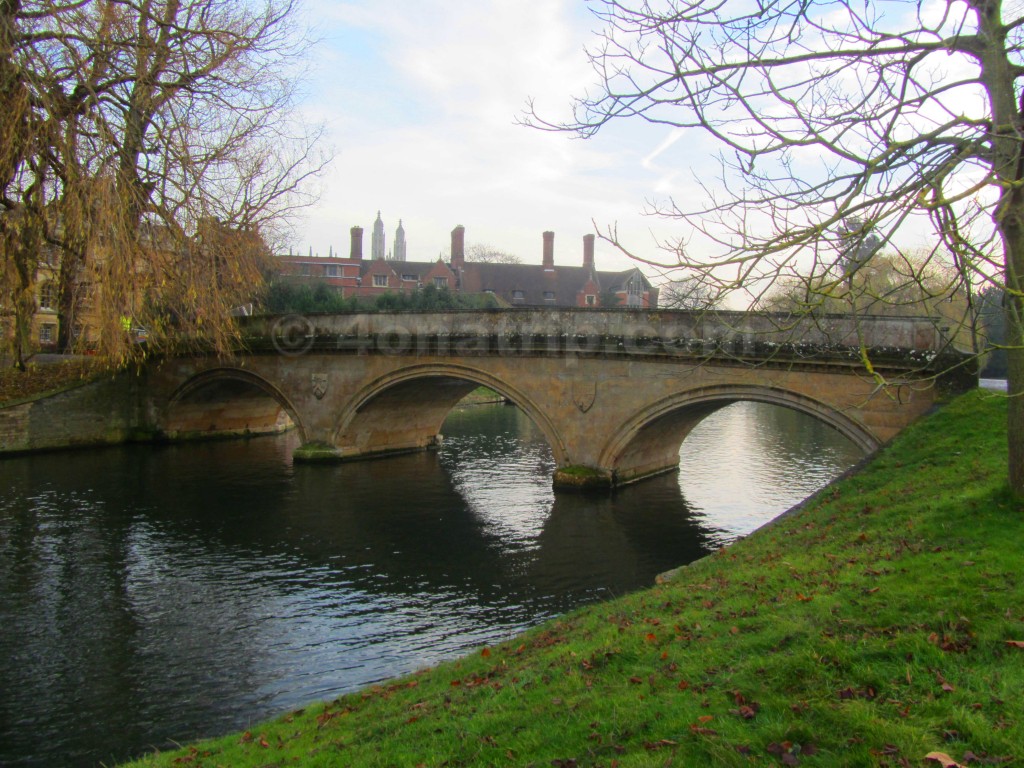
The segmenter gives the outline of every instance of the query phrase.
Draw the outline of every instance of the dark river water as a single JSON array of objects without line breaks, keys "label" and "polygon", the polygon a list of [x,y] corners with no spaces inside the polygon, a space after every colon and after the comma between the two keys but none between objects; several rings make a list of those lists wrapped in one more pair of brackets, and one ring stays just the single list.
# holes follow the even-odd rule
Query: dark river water
[{"label": "dark river water", "polygon": [[444,426],[445,441],[440,451],[336,466],[291,465],[295,434],[244,441],[72,451],[0,460],[0,766],[94,766],[116,762],[156,747],[249,727],[259,720],[496,642],[581,604],[606,599],[651,584],[656,574],[701,556],[759,526],[820,487],[861,457],[855,446],[809,417],[770,406],[742,402],[713,414],[690,435],[681,450],[681,470],[604,496],[554,495],[549,485],[554,463],[543,437],[517,409],[502,404],[456,408]]}]

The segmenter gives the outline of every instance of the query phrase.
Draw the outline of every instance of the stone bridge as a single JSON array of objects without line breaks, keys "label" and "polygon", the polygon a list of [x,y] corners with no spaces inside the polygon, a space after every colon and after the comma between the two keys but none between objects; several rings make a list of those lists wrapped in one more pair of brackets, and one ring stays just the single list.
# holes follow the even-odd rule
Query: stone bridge
[{"label": "stone bridge", "polygon": [[466,395],[483,384],[523,410],[546,436],[557,464],[555,486],[619,485],[677,468],[680,444],[703,417],[736,400],[765,402],[805,412],[838,430],[866,452],[872,452],[946,396],[977,385],[963,353],[956,351],[932,319],[834,316],[794,318],[772,314],[622,310],[527,309],[267,317],[247,319],[243,327],[244,351],[229,359],[207,356],[169,358],[154,362],[142,376],[140,417],[144,425],[169,438],[262,433],[295,426],[303,439],[295,459],[361,459],[436,446],[446,414]]}]

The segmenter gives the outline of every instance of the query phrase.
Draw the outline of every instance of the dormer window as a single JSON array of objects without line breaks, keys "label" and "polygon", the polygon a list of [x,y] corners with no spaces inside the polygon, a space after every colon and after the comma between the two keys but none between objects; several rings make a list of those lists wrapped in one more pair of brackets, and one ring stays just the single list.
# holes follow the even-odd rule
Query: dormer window
[{"label": "dormer window", "polygon": [[546,302],[554,302],[556,297],[554,291],[545,291],[543,295]]},{"label": "dormer window", "polygon": [[522,290],[513,290],[511,293],[513,301],[518,301],[520,302],[525,301],[525,292]]}]

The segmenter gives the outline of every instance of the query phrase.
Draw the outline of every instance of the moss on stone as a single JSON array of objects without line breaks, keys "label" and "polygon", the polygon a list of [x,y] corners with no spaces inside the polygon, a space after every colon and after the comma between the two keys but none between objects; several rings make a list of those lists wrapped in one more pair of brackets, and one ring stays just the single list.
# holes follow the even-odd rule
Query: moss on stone
[{"label": "moss on stone", "polygon": [[342,458],[339,451],[335,446],[322,442],[311,442],[303,445],[296,449],[293,455],[294,462],[333,462],[340,461]]},{"label": "moss on stone", "polygon": [[609,474],[596,468],[580,465],[571,465],[557,469],[554,475],[553,484],[556,489],[570,491],[580,491],[609,490],[612,486],[612,479]]}]

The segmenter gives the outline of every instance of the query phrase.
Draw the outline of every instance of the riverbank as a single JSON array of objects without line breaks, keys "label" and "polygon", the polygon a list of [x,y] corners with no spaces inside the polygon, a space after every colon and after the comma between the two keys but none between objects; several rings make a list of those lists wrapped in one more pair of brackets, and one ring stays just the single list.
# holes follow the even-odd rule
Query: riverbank
[{"label": "riverbank", "polygon": [[844,479],[804,509],[680,572],[674,581],[578,612],[457,661],[292,714],[242,733],[142,760],[137,765],[577,765],[941,765],[926,756],[940,754],[962,764],[1007,764],[1024,759],[1024,578],[1021,573],[1024,508],[1010,499],[1005,486],[1005,399],[977,391],[909,429],[858,475]]},{"label": "riverbank", "polygon": [[39,356],[40,360],[29,360],[25,371],[19,371],[8,365],[0,367],[0,408],[10,406],[53,395],[71,388],[77,387],[96,379],[103,370],[101,363],[96,358],[65,356]]},{"label": "riverbank", "polygon": [[503,396],[487,387],[480,386],[464,397],[459,403],[459,405],[480,405],[506,402]]}]

